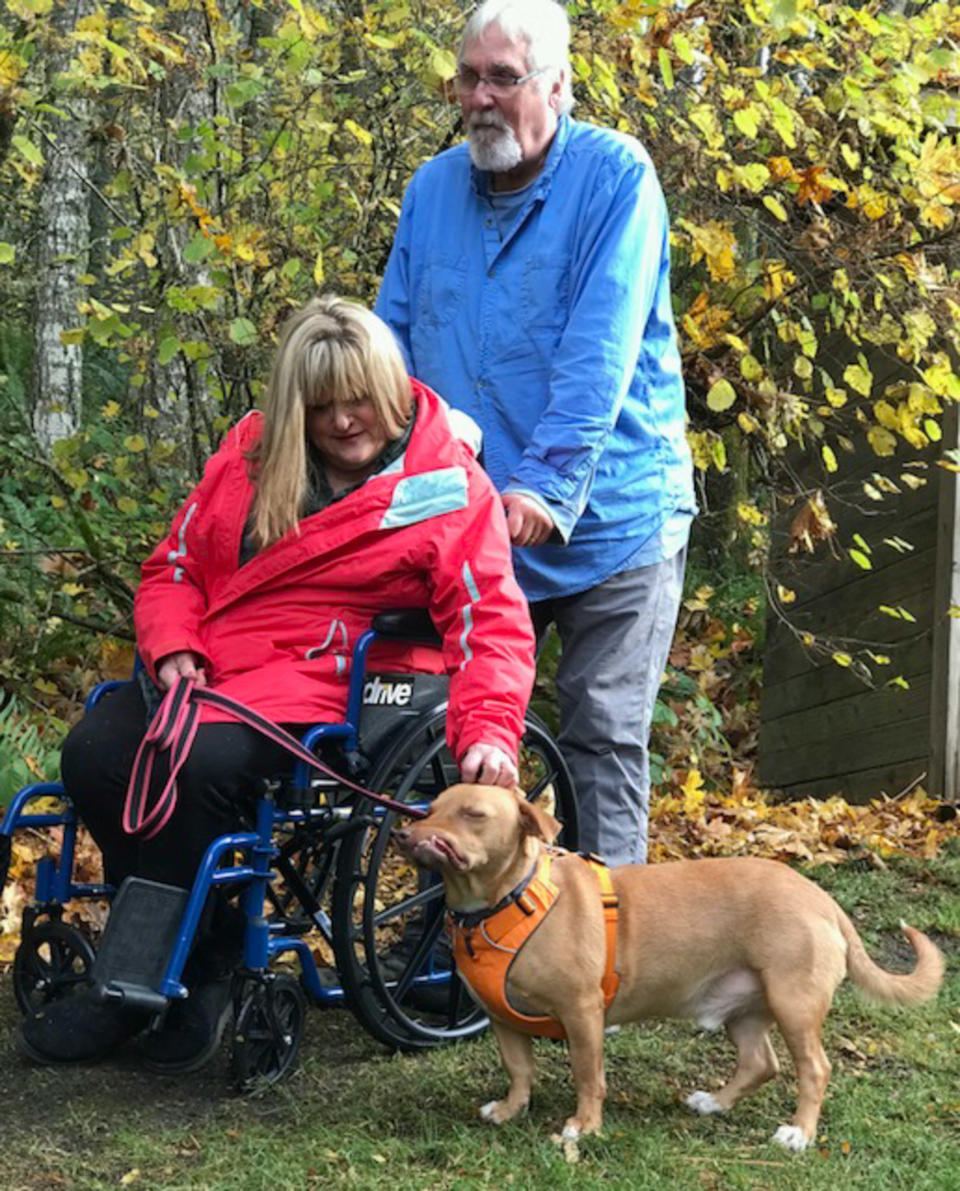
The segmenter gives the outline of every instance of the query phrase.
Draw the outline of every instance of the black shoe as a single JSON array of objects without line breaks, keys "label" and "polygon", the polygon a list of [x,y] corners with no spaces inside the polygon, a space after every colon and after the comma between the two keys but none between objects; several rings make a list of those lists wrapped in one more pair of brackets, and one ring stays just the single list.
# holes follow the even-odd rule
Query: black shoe
[{"label": "black shoe", "polygon": [[51,1004],[41,1012],[25,1018],[20,1027],[18,1042],[22,1051],[35,1062],[48,1064],[95,1061],[104,1058],[145,1027],[147,1019],[142,1012],[126,1009],[113,1003],[103,1003],[94,999],[88,991]]},{"label": "black shoe", "polygon": [[141,1057],[147,1069],[164,1074],[186,1074],[197,1071],[209,1062],[218,1050],[233,1009],[230,976],[224,975],[197,985],[186,999],[174,1001],[166,1012],[159,1027],[145,1035],[141,1042]]}]

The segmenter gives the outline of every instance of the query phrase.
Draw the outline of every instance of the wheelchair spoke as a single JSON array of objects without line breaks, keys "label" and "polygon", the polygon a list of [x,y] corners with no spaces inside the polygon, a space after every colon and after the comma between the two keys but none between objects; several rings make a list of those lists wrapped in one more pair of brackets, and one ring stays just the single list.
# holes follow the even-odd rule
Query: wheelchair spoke
[{"label": "wheelchair spoke", "polygon": [[437,752],[432,759],[431,765],[434,781],[434,788],[433,792],[434,796],[443,790],[448,785],[446,772],[443,765],[441,754]]},{"label": "wheelchair spoke", "polygon": [[547,788],[555,784],[559,770],[553,769],[545,773],[545,775],[538,780],[531,789],[526,792],[526,799],[530,802],[535,802],[543,793]]},{"label": "wheelchair spoke", "polygon": [[435,885],[419,891],[374,915],[371,923],[375,929],[382,928],[402,916],[409,915],[412,911],[424,906],[432,905],[443,899],[443,889],[441,885]]},{"label": "wheelchair spoke", "polygon": [[394,991],[394,995],[398,1001],[402,1001],[409,990],[414,980],[419,974],[438,939],[443,926],[443,914],[436,914],[433,922],[428,924],[424,930],[419,942],[415,947],[411,958],[405,970],[396,984]]}]

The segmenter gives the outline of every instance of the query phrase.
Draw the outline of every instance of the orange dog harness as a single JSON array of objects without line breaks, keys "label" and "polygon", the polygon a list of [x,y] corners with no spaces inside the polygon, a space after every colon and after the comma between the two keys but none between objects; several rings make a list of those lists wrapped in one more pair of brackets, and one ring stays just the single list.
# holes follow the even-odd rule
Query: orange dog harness
[{"label": "orange dog harness", "polygon": [[[566,1037],[564,1028],[557,1018],[522,1014],[508,1003],[506,985],[510,967],[516,955],[544,919],[556,901],[559,890],[550,875],[553,859],[551,852],[543,851],[531,876],[496,907],[479,915],[448,912],[447,921],[458,971],[473,993],[494,1016],[520,1032],[557,1039]],[[610,1005],[620,984],[615,969],[617,924],[619,904],[607,866],[592,857],[584,857],[600,881],[606,933],[606,964],[601,983],[605,1009]]]}]

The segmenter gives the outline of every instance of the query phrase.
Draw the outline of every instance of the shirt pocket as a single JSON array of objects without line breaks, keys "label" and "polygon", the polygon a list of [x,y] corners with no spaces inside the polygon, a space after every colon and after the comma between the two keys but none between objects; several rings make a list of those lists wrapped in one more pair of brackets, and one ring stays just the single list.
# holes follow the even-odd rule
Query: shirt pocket
[{"label": "shirt pocket", "polygon": [[437,256],[429,261],[425,267],[419,293],[418,312],[418,321],[433,328],[447,326],[458,312],[462,304],[466,283],[466,261],[462,256]]},{"label": "shirt pocket", "polygon": [[567,255],[553,254],[549,256],[531,256],[525,264],[522,288],[523,306],[519,315],[528,326],[556,331],[565,326],[569,315],[571,287],[571,258]]}]

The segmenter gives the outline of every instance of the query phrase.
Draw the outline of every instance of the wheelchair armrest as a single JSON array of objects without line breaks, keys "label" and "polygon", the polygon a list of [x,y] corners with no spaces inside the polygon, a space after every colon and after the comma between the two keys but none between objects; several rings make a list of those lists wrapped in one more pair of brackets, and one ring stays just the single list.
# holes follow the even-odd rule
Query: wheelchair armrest
[{"label": "wheelchair armrest", "polygon": [[381,636],[440,647],[442,643],[439,635],[427,610],[420,608],[407,608],[390,610],[379,613],[373,618],[373,627]]}]

